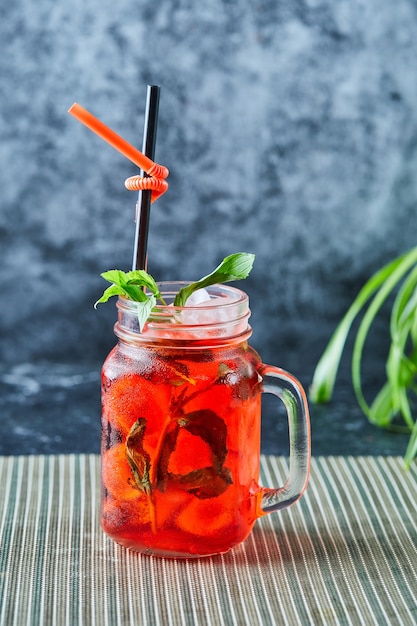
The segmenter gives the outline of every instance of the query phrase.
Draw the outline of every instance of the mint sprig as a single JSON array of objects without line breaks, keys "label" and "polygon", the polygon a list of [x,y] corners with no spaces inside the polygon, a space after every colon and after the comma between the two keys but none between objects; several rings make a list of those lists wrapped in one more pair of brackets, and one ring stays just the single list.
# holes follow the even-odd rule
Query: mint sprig
[{"label": "mint sprig", "polygon": [[[158,298],[164,305],[165,303],[157,285],[153,277],[143,270],[133,270],[127,273],[120,270],[110,270],[100,274],[104,279],[113,284],[106,289],[101,297],[94,305],[95,309],[99,303],[103,303],[108,301],[110,297],[119,295],[131,300],[137,302],[137,313],[141,332],[145,324],[157,302]],[[149,295],[145,293],[145,288],[151,292]]]},{"label": "mint sprig", "polygon": [[[98,304],[106,302],[113,296],[121,296],[133,301],[137,302],[137,313],[141,332],[158,300],[163,304],[166,304],[153,277],[143,270],[134,270],[127,272],[115,269],[107,271],[100,275],[112,285],[106,289],[101,297],[95,304],[95,309]],[[184,306],[191,294],[200,289],[216,284],[243,279],[248,276],[254,263],[255,255],[248,253],[236,253],[226,257],[214,271],[201,279],[186,286],[179,290],[174,299],[174,306]]]},{"label": "mint sprig", "polygon": [[95,304],[95,308],[98,303],[106,302],[111,296],[120,295],[139,302],[144,302],[148,297],[142,288],[146,288],[157,298],[162,299],[159,289],[152,276],[142,270],[134,270],[126,273],[121,270],[110,270],[101,274],[104,279],[112,283],[111,287],[107,288],[100,299]]},{"label": "mint sprig", "polygon": [[177,294],[174,301],[174,306],[185,306],[186,302],[192,293],[200,289],[216,284],[245,279],[249,274],[254,263],[255,255],[247,253],[236,253],[226,257],[214,271],[198,281],[194,282],[187,286],[182,288]]}]

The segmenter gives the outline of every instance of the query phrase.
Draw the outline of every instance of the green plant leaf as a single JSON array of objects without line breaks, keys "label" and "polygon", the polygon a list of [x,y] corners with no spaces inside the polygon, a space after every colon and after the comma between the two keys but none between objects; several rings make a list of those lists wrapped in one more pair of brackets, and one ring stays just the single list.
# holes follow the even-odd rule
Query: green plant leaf
[{"label": "green plant leaf", "polygon": [[332,395],[340,361],[349,331],[355,319],[365,305],[371,297],[380,287],[398,266],[401,262],[401,257],[385,266],[371,277],[362,288],[337,327],[333,334],[314,371],[312,383],[310,389],[310,397],[313,402],[322,403],[329,401]]},{"label": "green plant leaf", "polygon": [[380,390],[371,404],[368,416],[369,420],[376,425],[382,428],[386,428],[395,416],[399,409],[398,405],[394,404],[390,383],[386,382]]},{"label": "green plant leaf", "polygon": [[136,302],[137,315],[140,329],[141,333],[151,313],[156,304],[156,300],[155,296],[151,295],[143,302]]},{"label": "green plant leaf", "polygon": [[157,486],[161,491],[165,491],[169,475],[168,470],[170,459],[176,448],[180,427],[176,421],[172,421],[169,425],[167,429],[165,430],[160,451],[159,456],[156,460],[156,472]]},{"label": "green plant leaf", "polygon": [[[144,302],[148,296],[145,292],[146,288],[157,298],[162,298],[157,285],[152,276],[142,270],[134,270],[126,273],[121,270],[109,270],[100,275],[109,282],[113,283],[112,287],[113,291],[107,297],[105,301],[112,295],[121,295],[135,301]],[[106,290],[106,294],[110,290]],[[101,298],[98,303],[102,301]]]},{"label": "green plant leaf", "polygon": [[[411,393],[417,393],[417,247],[415,247],[385,266],[366,283],[334,332],[315,370],[310,396],[313,402],[323,402],[330,399],[347,335],[355,318],[367,302],[371,300],[357,331],[352,354],[352,380],[355,393],[359,405],[370,421],[376,425],[398,432],[411,432],[409,443],[404,458],[407,468],[417,453],[417,422],[412,415]],[[386,362],[386,370],[387,380],[370,405],[365,399],[362,387],[361,374],[364,347],[370,329],[381,308],[390,294],[398,287],[398,291],[392,305],[390,323],[390,333],[391,343]],[[403,426],[394,419],[401,416],[403,420]]]},{"label": "green plant leaf", "polygon": [[407,357],[406,350],[409,344],[415,345],[415,330],[417,299],[417,267],[414,267],[405,279],[396,296],[392,309],[390,324],[391,344],[386,364],[386,370],[393,404],[395,411],[391,412],[391,420],[397,413],[401,414],[409,430],[413,430],[414,422],[408,397],[413,381],[417,374],[417,366],[414,357]]},{"label": "green plant leaf", "polygon": [[174,306],[185,306],[186,302],[192,293],[200,289],[216,284],[239,280],[246,278],[249,274],[253,265],[255,257],[253,254],[245,253],[235,253],[225,258],[213,272],[198,281],[191,283],[187,286],[182,288],[177,294],[174,301]]},{"label": "green plant leaf", "polygon": [[417,421],[416,421],[413,428],[404,458],[405,466],[409,469],[412,461],[417,455]]},{"label": "green plant leaf", "polygon": [[417,267],[414,267],[404,281],[396,296],[392,309],[390,323],[390,332],[392,341],[395,341],[397,333],[403,325],[415,319],[415,312],[417,304],[417,293],[416,289],[417,283]]},{"label": "green plant leaf", "polygon": [[[156,304],[158,298],[163,302],[162,296],[156,283],[153,278],[149,274],[142,270],[136,270],[125,273],[121,270],[110,270],[100,274],[104,279],[113,284],[105,290],[101,298],[95,304],[95,308],[100,303],[106,302],[111,296],[121,296],[131,300],[137,303],[137,313],[140,329],[142,331],[146,322],[150,315],[152,310]],[[145,293],[145,289],[150,290],[150,294]]]},{"label": "green plant leaf", "polygon": [[392,263],[384,268],[390,268],[380,288],[365,313],[357,332],[353,350],[352,361],[352,378],[355,394],[359,404],[366,415],[369,416],[369,406],[365,399],[362,388],[361,381],[361,365],[363,349],[369,330],[375,318],[386,299],[410,269],[417,261],[417,248],[414,248],[398,259],[396,264],[392,267]]},{"label": "green plant leaf", "polygon": [[146,419],[141,416],[133,425],[130,430],[126,440],[126,456],[133,474],[134,480],[137,488],[148,495],[151,493],[150,474],[150,457],[143,447],[143,443],[146,427]]},{"label": "green plant leaf", "polygon": [[127,274],[120,270],[110,270],[101,274],[102,277],[109,282],[113,283],[111,287],[107,288],[100,299],[95,304],[95,308],[100,303],[106,302],[111,296],[121,296],[136,301],[142,302],[146,300],[147,296],[141,288],[134,284],[129,284],[127,278]]},{"label": "green plant leaf", "polygon": [[[417,351],[416,352],[417,344],[417,313],[413,316],[412,325],[410,331],[410,336],[412,343],[414,347],[414,355],[416,358],[414,358],[414,362],[416,362],[417,361]],[[416,312],[417,310],[417,304],[416,306]]]},{"label": "green plant leaf", "polygon": [[125,297],[129,297],[128,296],[127,292],[118,285],[114,284],[113,284],[105,290],[103,294],[99,300],[98,299],[94,305],[94,308],[97,308],[97,305],[101,303],[107,302],[111,297],[120,295]]}]

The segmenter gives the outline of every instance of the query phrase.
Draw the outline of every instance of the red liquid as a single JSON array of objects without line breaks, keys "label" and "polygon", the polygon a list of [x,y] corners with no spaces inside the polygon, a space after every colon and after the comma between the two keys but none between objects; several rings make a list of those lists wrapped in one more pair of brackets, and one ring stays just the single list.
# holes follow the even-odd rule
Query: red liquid
[{"label": "red liquid", "polygon": [[116,346],[103,366],[102,463],[102,528],[114,541],[134,550],[168,556],[197,556],[225,552],[245,539],[250,532],[257,517],[256,508],[258,489],[260,437],[260,383],[256,368],[260,361],[258,355],[246,343],[225,348],[182,350]]}]

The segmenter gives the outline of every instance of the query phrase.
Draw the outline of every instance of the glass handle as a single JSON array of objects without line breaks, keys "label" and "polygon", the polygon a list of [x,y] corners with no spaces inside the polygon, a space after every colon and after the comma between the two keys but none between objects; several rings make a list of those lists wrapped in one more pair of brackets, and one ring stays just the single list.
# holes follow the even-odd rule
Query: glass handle
[{"label": "glass handle", "polygon": [[263,513],[268,513],[289,507],[301,497],[307,485],[310,471],[311,446],[310,441],[310,423],[308,405],[305,391],[297,379],[286,371],[276,367],[262,364],[259,370],[263,380],[263,392],[272,394],[280,398],[285,406],[288,418],[290,455],[289,460],[289,475],[283,487],[275,488],[261,488],[261,508]]}]

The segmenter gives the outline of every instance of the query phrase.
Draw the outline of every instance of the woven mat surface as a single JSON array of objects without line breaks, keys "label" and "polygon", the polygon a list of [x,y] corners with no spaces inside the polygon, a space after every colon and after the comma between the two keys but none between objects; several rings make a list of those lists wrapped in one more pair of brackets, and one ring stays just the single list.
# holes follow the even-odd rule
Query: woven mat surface
[{"label": "woven mat surface", "polygon": [[[313,457],[311,478],[305,497],[289,509],[260,519],[246,542],[227,554],[198,560],[168,560],[132,553],[115,544],[102,533],[98,521],[99,499],[99,457],[95,455],[0,457],[0,626],[74,626],[82,625],[109,626],[290,625],[332,624],[371,625],[415,625],[417,621],[417,470],[415,464],[409,472],[403,469],[402,459],[395,457]],[[282,457],[262,457],[262,484],[282,484],[287,474],[287,460]]]}]

